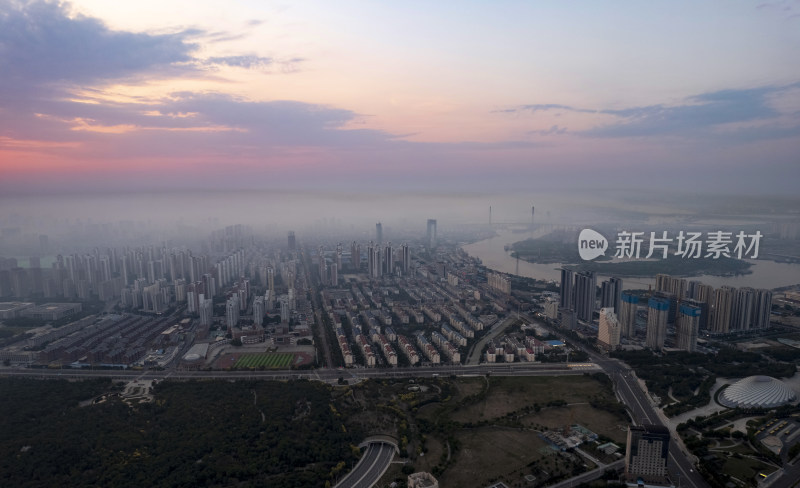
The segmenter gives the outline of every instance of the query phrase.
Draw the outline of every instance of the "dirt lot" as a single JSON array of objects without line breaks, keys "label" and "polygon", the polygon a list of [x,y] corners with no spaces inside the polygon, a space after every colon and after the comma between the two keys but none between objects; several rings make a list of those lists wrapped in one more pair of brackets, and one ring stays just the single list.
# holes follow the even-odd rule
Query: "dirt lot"
[{"label": "dirt lot", "polygon": [[567,376],[563,377],[514,377],[492,378],[489,393],[484,401],[461,409],[452,415],[453,420],[461,422],[472,422],[500,417],[535,403],[543,406],[552,401],[563,400],[568,403],[585,402],[590,396],[602,393],[602,387],[595,379],[579,376]]},{"label": "dirt lot", "polygon": [[489,480],[501,477],[508,479],[519,479],[531,471],[525,467],[535,459],[543,458],[546,444],[535,432],[508,428],[485,427],[487,428],[464,430],[457,436],[461,446],[457,454],[456,461],[439,479],[441,486],[485,486],[489,484]]},{"label": "dirt lot", "polygon": [[579,424],[597,434],[603,435],[612,439],[616,442],[624,444],[626,441],[627,431],[620,428],[627,428],[628,424],[625,420],[618,418],[611,413],[596,409],[587,404],[576,404],[568,406],[547,408],[538,413],[527,415],[521,418],[524,426],[543,426],[553,430],[559,429],[571,424]]}]

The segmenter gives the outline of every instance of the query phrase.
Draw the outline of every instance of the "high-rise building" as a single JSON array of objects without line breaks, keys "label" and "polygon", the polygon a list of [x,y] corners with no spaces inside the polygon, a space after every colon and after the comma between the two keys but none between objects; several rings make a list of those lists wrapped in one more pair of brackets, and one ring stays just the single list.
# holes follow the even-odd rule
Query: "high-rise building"
[{"label": "high-rise building", "polygon": [[686,280],[681,278],[677,278],[664,274],[656,274],[656,285],[655,290],[661,292],[671,293],[679,300],[686,296],[688,286]]},{"label": "high-rise building", "polygon": [[596,274],[592,271],[575,273],[575,311],[578,319],[588,323],[592,322],[594,311],[596,307],[597,286],[596,285]]},{"label": "high-rise building", "polygon": [[371,240],[367,249],[368,271],[369,278],[376,279],[382,277],[381,254],[380,247],[376,246]]},{"label": "high-rise building", "polygon": [[288,247],[289,251],[295,251],[296,249],[296,239],[294,231],[289,231],[288,236]]},{"label": "high-rise building", "polygon": [[631,338],[635,336],[636,314],[638,305],[639,297],[628,293],[621,293],[621,310],[619,315],[619,319],[621,331],[621,336],[627,338]]},{"label": "high-rise building", "polygon": [[710,329],[712,333],[721,334],[728,333],[730,328],[734,289],[728,286],[724,286],[715,290],[711,319],[711,325]]},{"label": "high-rise building", "polygon": [[383,243],[383,238],[382,225],[380,222],[376,223],[376,241],[378,246],[381,246]]},{"label": "high-rise building", "polygon": [[648,318],[646,336],[646,347],[655,350],[661,350],[664,346],[666,336],[667,320],[669,309],[669,301],[664,298],[654,296],[649,299],[648,304]]},{"label": "high-rise building", "polygon": [[199,309],[200,321],[201,325],[206,326],[210,326],[212,321],[213,315],[213,300],[209,298],[207,300],[203,294],[200,295],[200,305]]},{"label": "high-rise building", "polygon": [[390,241],[384,249],[384,257],[383,261],[384,275],[391,276],[393,272],[394,262],[394,255],[392,246]]},{"label": "high-rise building", "polygon": [[226,323],[228,332],[231,332],[233,328],[237,326],[239,322],[240,313],[239,296],[238,294],[232,294],[228,299],[226,303]]},{"label": "high-rise building", "polygon": [[360,269],[361,257],[361,250],[360,245],[353,241],[351,245],[351,268],[357,271]]},{"label": "high-rise building", "polygon": [[702,312],[702,308],[686,303],[681,303],[676,325],[676,347],[689,352],[693,352],[696,350],[700,319]]},{"label": "high-rise building", "polygon": [[331,264],[330,269],[330,285],[334,287],[338,287],[338,270],[339,268],[336,262],[335,262]]},{"label": "high-rise building", "polygon": [[571,330],[575,329],[577,326],[577,318],[574,310],[567,308],[559,308],[560,319],[560,323],[561,327]]},{"label": "high-rise building", "polygon": [[729,330],[732,332],[737,331],[745,331],[751,329],[752,324],[753,312],[755,297],[755,291],[751,288],[745,287],[734,290],[731,309],[731,318]]},{"label": "high-rise building", "polygon": [[267,266],[267,281],[268,289],[271,293],[274,298],[275,293],[274,272],[274,268],[271,266]]},{"label": "high-rise building", "polygon": [[755,291],[755,299],[753,309],[753,328],[760,329],[770,328],[770,317],[772,302],[772,291],[765,289],[759,289]]},{"label": "high-rise building", "polygon": [[428,249],[433,249],[436,247],[437,237],[437,221],[434,219],[427,219],[427,231],[426,242]]},{"label": "high-rise building", "polygon": [[253,302],[253,321],[254,325],[258,326],[262,326],[265,314],[264,296],[255,296]]},{"label": "high-rise building", "polygon": [[625,461],[625,472],[628,479],[634,481],[638,478],[642,478],[643,483],[664,481],[668,475],[667,465],[669,454],[670,433],[666,427],[653,425],[629,426],[627,438],[627,445]]},{"label": "high-rise building", "polygon": [[336,252],[334,258],[334,262],[337,266],[337,269],[340,270],[342,269],[342,261],[343,247],[342,243],[338,243],[336,247]]},{"label": "high-rise building", "polygon": [[611,277],[609,280],[605,281],[601,284],[601,307],[612,307],[615,314],[619,315],[621,311],[621,298],[623,283],[621,278]]},{"label": "high-rise building", "polygon": [[410,272],[411,264],[410,250],[407,243],[403,243],[401,246],[402,271],[403,276],[408,276]]},{"label": "high-rise building", "polygon": [[561,271],[560,294],[560,308],[574,309],[574,271],[562,268]]},{"label": "high-rise building", "polygon": [[605,307],[600,309],[598,333],[598,340],[601,346],[610,349],[615,349],[619,347],[620,341],[620,325],[611,307]]}]

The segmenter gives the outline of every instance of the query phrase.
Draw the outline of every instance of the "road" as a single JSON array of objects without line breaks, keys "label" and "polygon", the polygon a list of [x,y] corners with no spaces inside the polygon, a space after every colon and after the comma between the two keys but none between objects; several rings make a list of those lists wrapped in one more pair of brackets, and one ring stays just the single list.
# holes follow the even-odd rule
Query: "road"
[{"label": "road", "polygon": [[488,341],[493,339],[498,335],[503,332],[506,328],[518,319],[515,317],[508,317],[494,326],[493,326],[490,332],[474,345],[470,350],[466,364],[471,365],[476,365],[480,363],[481,353]]},{"label": "road", "polygon": [[[569,342],[587,353],[592,361],[599,367],[612,379],[616,391],[625,405],[629,408],[634,422],[639,425],[643,424],[664,425],[646,393],[642,390],[632,370],[625,364],[617,360],[604,357],[592,350],[572,341]],[[668,468],[676,485],[681,488],[687,487],[694,488],[708,488],[708,484],[697,471],[686,453],[682,451],[673,431],[669,449]],[[540,322],[526,314],[522,314],[525,319],[531,322]]]},{"label": "road", "polygon": [[581,484],[600,478],[607,470],[618,470],[624,467],[624,460],[619,460],[607,465],[602,466],[595,469],[560,482],[547,488],[568,488],[575,487]]},{"label": "road", "polygon": [[328,382],[337,382],[339,377],[356,381],[369,378],[406,378],[448,376],[478,376],[487,374],[497,376],[535,376],[580,375],[600,370],[596,366],[585,364],[568,366],[562,363],[517,363],[513,364],[484,364],[472,367],[456,366],[438,366],[395,368],[361,368],[339,369],[323,368],[312,370],[233,371],[185,371],[168,369],[160,371],[154,370],[119,370],[23,368],[0,368],[0,376],[17,376],[37,378],[89,378],[93,377],[159,379],[169,378],[174,379],[250,379],[287,380],[307,379]]},{"label": "road", "polygon": [[369,444],[361,458],[353,470],[344,477],[340,482],[335,485],[336,488],[370,488],[378,481],[388,468],[395,454],[395,448],[390,444],[382,442],[373,442]]}]

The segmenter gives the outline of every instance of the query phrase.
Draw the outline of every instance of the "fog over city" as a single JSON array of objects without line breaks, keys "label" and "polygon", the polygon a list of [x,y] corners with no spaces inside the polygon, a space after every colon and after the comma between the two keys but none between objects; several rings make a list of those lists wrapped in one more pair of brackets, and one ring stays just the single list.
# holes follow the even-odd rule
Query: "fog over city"
[{"label": "fog over city", "polygon": [[513,487],[792,488],[800,474],[800,0],[616,2],[422,1],[0,0],[0,483],[16,487],[268,486],[275,488],[509,488]]}]

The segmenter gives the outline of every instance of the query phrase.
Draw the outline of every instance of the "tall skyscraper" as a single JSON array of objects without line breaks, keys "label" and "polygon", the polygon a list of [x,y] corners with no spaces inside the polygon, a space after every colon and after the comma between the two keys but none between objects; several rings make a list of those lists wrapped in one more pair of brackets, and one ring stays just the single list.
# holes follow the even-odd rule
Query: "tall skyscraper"
[{"label": "tall skyscraper", "polygon": [[376,223],[376,241],[378,246],[381,246],[383,243],[383,238],[382,225],[380,222]]},{"label": "tall skyscraper", "polygon": [[611,307],[605,307],[600,309],[598,333],[598,340],[601,346],[611,350],[618,348],[620,343],[620,325]]},{"label": "tall skyscraper", "polygon": [[689,304],[681,303],[676,325],[676,347],[689,352],[693,352],[696,350],[700,319],[702,312],[702,308]]},{"label": "tall skyscraper", "polygon": [[596,307],[596,276],[593,271],[576,273],[575,278],[575,311],[578,319],[587,322],[591,322],[593,317],[593,313]]},{"label": "tall skyscraper", "polygon": [[733,295],[734,289],[728,286],[724,286],[715,290],[711,319],[711,325],[710,330],[714,333],[721,334],[728,333],[730,329],[731,316],[733,299]]},{"label": "tall skyscraper", "polygon": [[621,311],[621,297],[623,286],[622,278],[612,277],[609,280],[605,281],[601,284],[601,307],[612,307],[615,314],[619,315]]},{"label": "tall skyscraper", "polygon": [[664,346],[666,335],[668,311],[669,311],[669,300],[658,297],[651,297],[648,302],[648,318],[646,336],[646,347],[655,350],[661,350]]},{"label": "tall skyscraper", "polygon": [[670,433],[666,427],[653,425],[629,426],[627,438],[627,445],[625,461],[625,473],[629,481],[636,481],[636,478],[641,478],[645,483],[663,481],[668,475],[667,465],[669,454]]},{"label": "tall skyscraper", "polygon": [[433,249],[436,247],[437,237],[437,221],[434,219],[427,219],[427,238],[426,242],[429,249]]},{"label": "tall skyscraper", "polygon": [[334,262],[337,266],[337,269],[340,270],[342,269],[342,261],[343,247],[342,243],[338,243],[336,247],[336,252],[334,258]]},{"label": "tall skyscraper", "polygon": [[560,294],[560,299],[559,308],[574,309],[574,271],[562,268],[561,271]]},{"label": "tall skyscraper", "polygon": [[635,337],[636,314],[639,298],[638,296],[627,293],[621,293],[621,310],[619,315],[619,319],[621,330],[621,336],[627,338]]},{"label": "tall skyscraper", "polygon": [[295,251],[296,249],[296,239],[294,231],[289,231],[288,236],[288,247],[289,251]]}]

